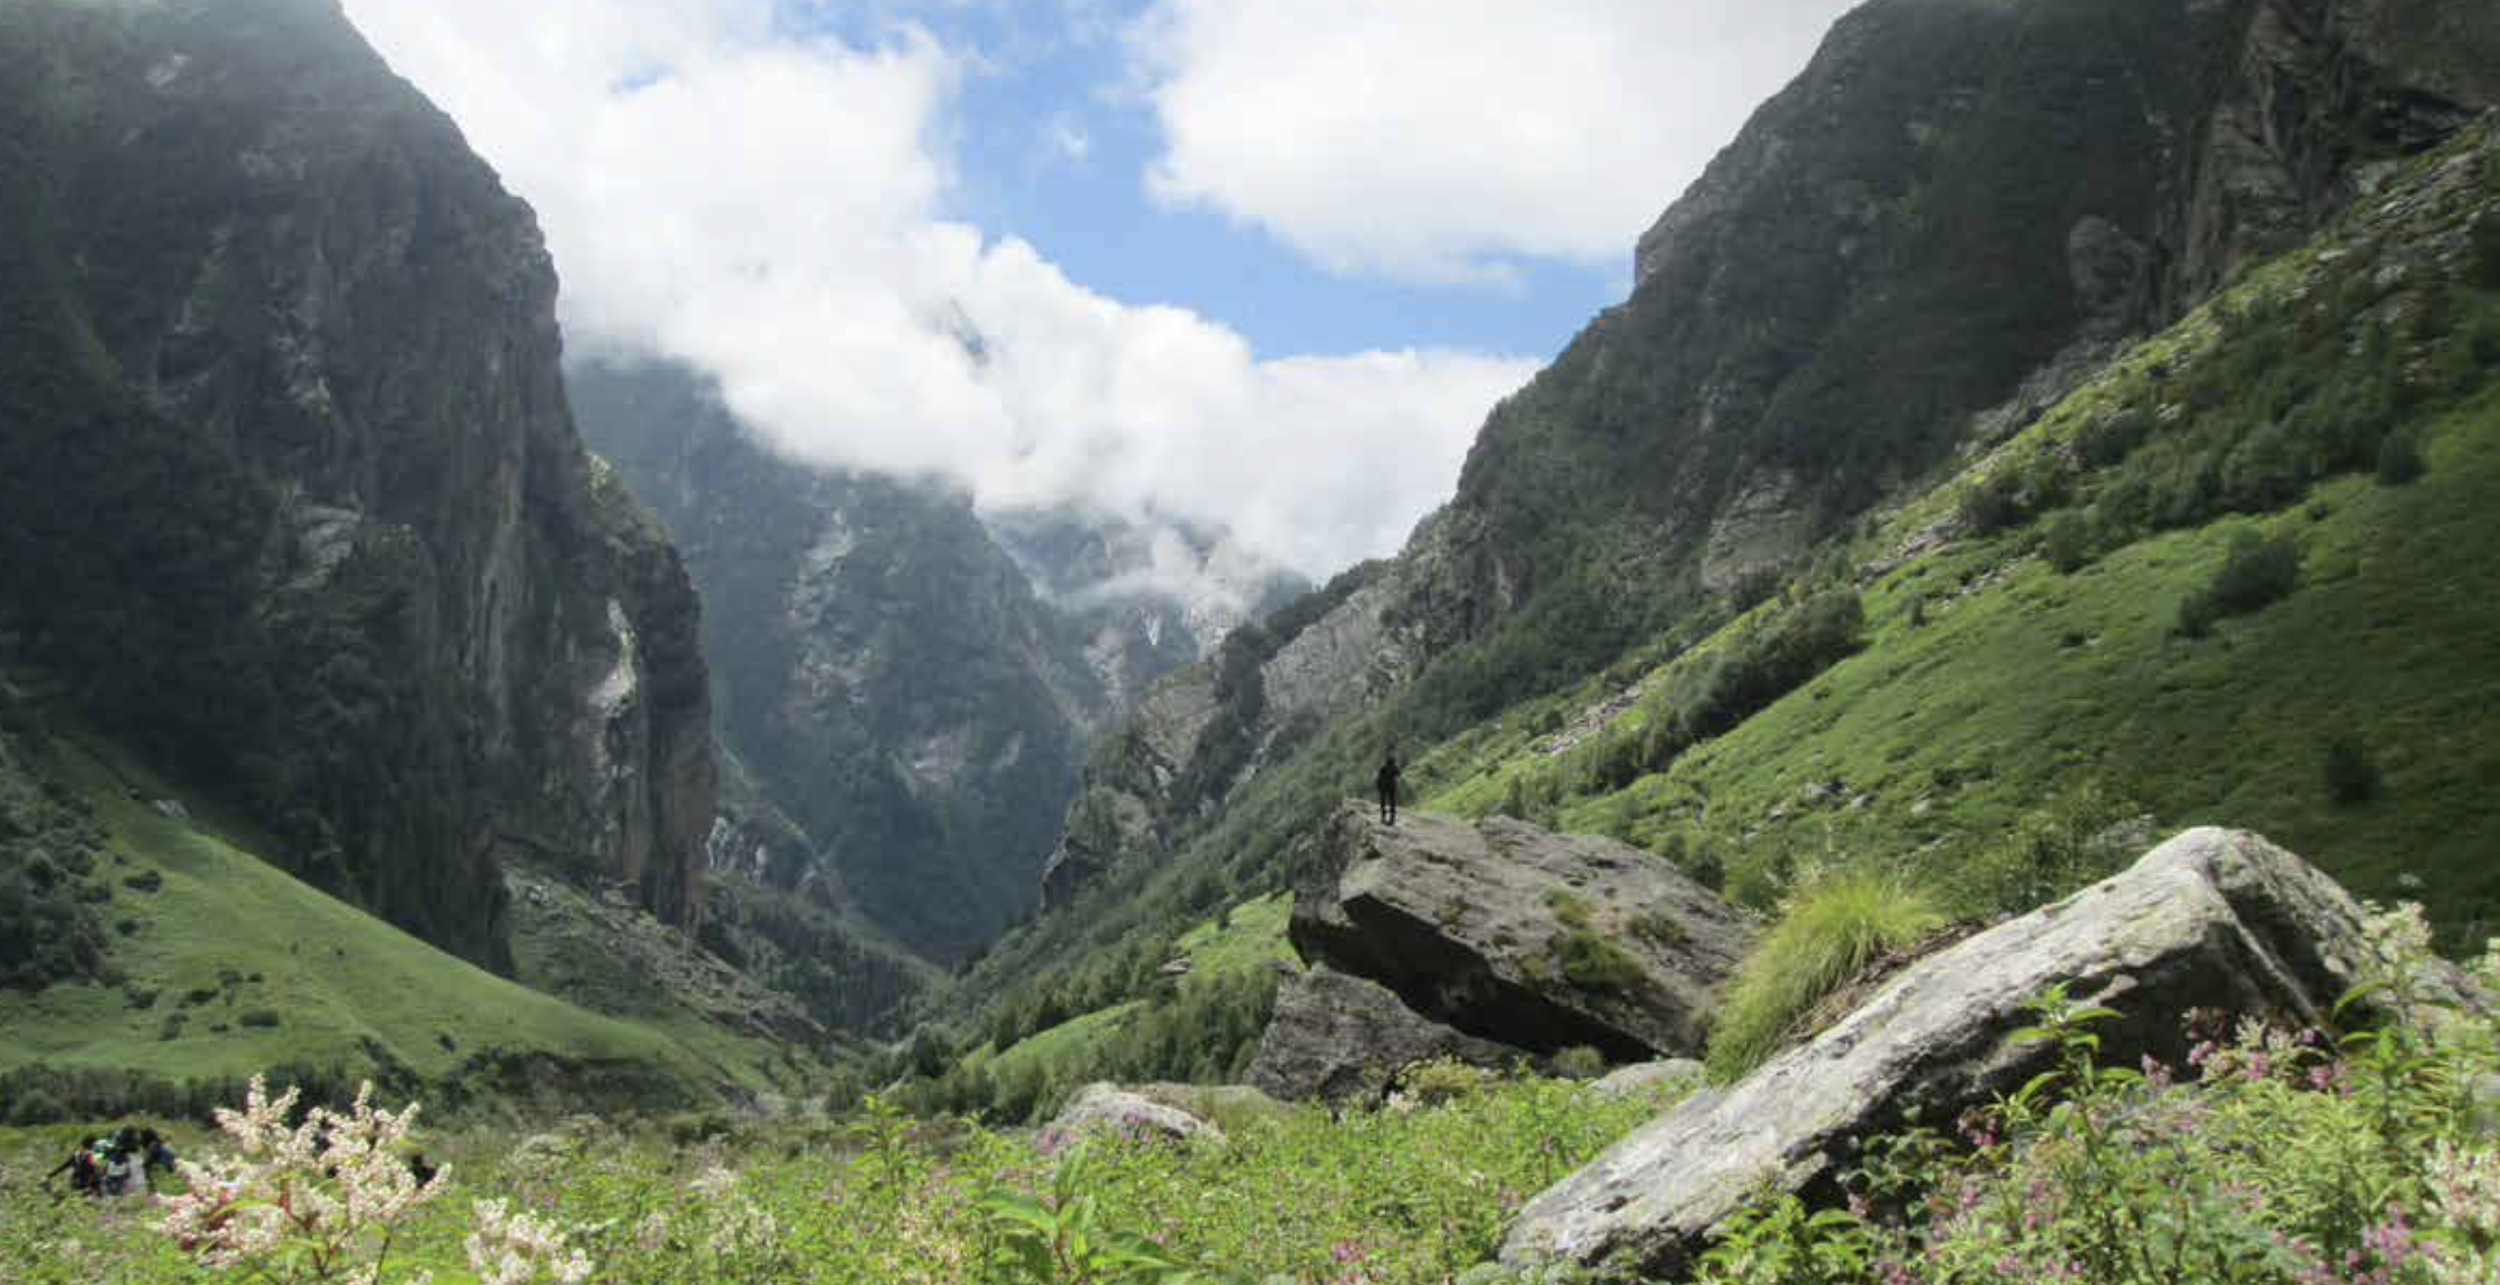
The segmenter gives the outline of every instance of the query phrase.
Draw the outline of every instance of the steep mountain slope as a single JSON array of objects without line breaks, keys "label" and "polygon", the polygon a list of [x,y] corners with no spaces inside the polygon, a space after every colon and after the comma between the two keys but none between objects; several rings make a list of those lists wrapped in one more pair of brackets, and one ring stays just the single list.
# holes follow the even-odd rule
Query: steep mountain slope
[{"label": "steep mountain slope", "polygon": [[692,921],[715,791],[707,689],[692,588],[658,530],[579,447],[560,376],[554,274],[530,213],[466,147],[454,126],[379,62],[329,0],[6,0],[0,8],[0,402],[0,653],[75,682],[75,701],[112,735],[266,830],[272,860],[442,946],[499,970],[512,966],[502,856],[519,852],[583,879],[615,880],[662,919]]},{"label": "steep mountain slope", "polygon": [[771,888],[807,890],[829,908],[853,902],[866,920],[931,958],[955,958],[981,945],[1030,907],[1037,873],[1071,793],[1086,739],[1114,714],[1105,674],[1092,663],[1093,631],[1046,603],[961,497],[931,485],[813,468],[771,452],[738,423],[710,388],[680,367],[579,365],[570,376],[586,433],[675,531],[707,603],[706,647],[719,677],[722,734],[757,787],[736,834],[717,845],[723,858]]},{"label": "steep mountain slope", "polygon": [[1417,765],[1433,805],[1464,813],[1514,811],[1631,839],[1723,876],[1733,893],[1767,903],[1817,865],[1876,860],[1957,890],[1974,913],[2010,909],[2059,876],[2060,836],[2031,818],[2095,827],[2147,812],[2165,826],[2221,822],[2285,836],[2366,896],[2427,898],[2450,943],[2478,947],[2500,921],[2500,875],[2486,859],[2500,824],[2491,788],[2500,754],[2482,733],[2500,696],[2488,644],[2500,631],[2500,568],[2478,533],[2500,492],[2500,129],[2488,124],[2368,200],[2306,250],[2259,271],[2207,309],[2130,354],[1960,478],[1833,549],[1789,596],[1862,600],[1863,637],[1720,731],[1698,714],[1798,608],[1773,602],[1653,671],[1523,708]]},{"label": "steep mountain slope", "polygon": [[646,995],[629,1017],[602,1015],[486,972],[287,876],[249,851],[255,841],[212,818],[213,803],[178,793],[15,686],[0,684],[0,841],[26,859],[23,885],[0,876],[0,923],[11,943],[80,941],[54,913],[15,919],[32,889],[57,889],[110,948],[85,968],[62,958],[11,972],[0,996],[0,1117],[21,1121],[107,1117],[135,1110],[191,1113],[232,1099],[242,1079],[266,1071],[328,1091],[376,1077],[396,1093],[423,1093],[437,1108],[487,1100],[559,1108],[656,1109],[800,1094],[816,1065],[779,1042],[788,1032],[751,1019],[774,1005],[723,976],[710,1007],[680,1003],[671,992]]},{"label": "steep mountain slope", "polygon": [[[1845,544],[1872,505],[1924,491],[2037,418],[2144,332],[2182,315],[2231,274],[2299,242],[2500,96],[2500,21],[2489,10],[2406,0],[2352,5],[2325,1],[1877,0],[1842,21],[1804,76],[1769,104],[1642,244],[1636,290],[1487,422],[1451,503],[1396,560],[1343,583],[1302,632],[1315,640],[1292,690],[1327,693],[1319,724],[1283,734],[1304,704],[1269,700],[1268,648],[1178,678],[1150,700],[1133,734],[1158,752],[1099,759],[1071,816],[1069,843],[1090,849],[1089,875],[1053,892],[1056,912],[1002,944],[969,980],[972,994],[1127,994],[1151,982],[1128,965],[1226,897],[1276,887],[1333,800],[1363,791],[1383,746],[1524,734],[1517,720],[1486,721],[1542,693],[1588,684],[1593,726],[1635,701],[1625,684],[1696,645],[1787,582],[1827,588],[1855,556]],[[2382,377],[2312,365],[2309,422],[2295,431],[2197,430],[2181,481],[2148,463],[2126,492],[2123,532],[2199,524],[2245,502],[2269,510],[2375,449],[2394,413],[2340,439],[2323,427]],[[1855,644],[1855,619],[1836,601],[1766,630],[1758,668],[1731,668],[1702,733],[1716,736]],[[1517,710],[1553,733],[1581,709],[1558,702]],[[1191,686],[1261,699],[1184,698]],[[1971,815],[2001,836],[2009,814]]]}]

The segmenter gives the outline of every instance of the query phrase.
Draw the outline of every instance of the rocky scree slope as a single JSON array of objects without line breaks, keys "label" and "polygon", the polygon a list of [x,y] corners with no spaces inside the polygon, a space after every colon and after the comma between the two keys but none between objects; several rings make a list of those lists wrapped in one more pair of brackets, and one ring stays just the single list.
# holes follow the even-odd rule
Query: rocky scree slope
[{"label": "rocky scree slope", "polygon": [[708,689],[694,595],[675,554],[626,493],[582,452],[561,382],[554,273],[531,214],[468,149],[453,124],[381,64],[330,0],[151,0],[68,4],[7,0],[0,11],[0,397],[0,646],[76,684],[75,700],[115,736],[256,818],[286,867],[476,961],[511,966],[500,853],[523,849],[586,879],[619,881],[653,914],[683,923],[696,908],[714,789]]},{"label": "rocky scree slope", "polygon": [[2300,242],[2403,159],[2445,138],[2500,96],[2500,15],[2428,0],[2017,0],[1876,0],[1841,20],[1804,74],[1766,105],[1640,245],[1636,289],[1487,421],[1449,504],[1390,562],[1357,570],[1285,617],[1314,638],[1287,689],[1321,699],[1272,700],[1278,629],[1168,682],[1096,756],[1053,865],[1055,913],[1004,946],[972,978],[976,990],[1028,985],[1037,962],[1083,960],[1233,887],[1257,890],[1288,878],[1278,835],[1308,832],[1341,797],[1364,792],[1384,742],[1432,743],[1606,668],[1636,645],[1669,652],[1698,641],[1877,503],[1930,482],[2052,405],[2127,342],[2185,313],[2234,271]]}]

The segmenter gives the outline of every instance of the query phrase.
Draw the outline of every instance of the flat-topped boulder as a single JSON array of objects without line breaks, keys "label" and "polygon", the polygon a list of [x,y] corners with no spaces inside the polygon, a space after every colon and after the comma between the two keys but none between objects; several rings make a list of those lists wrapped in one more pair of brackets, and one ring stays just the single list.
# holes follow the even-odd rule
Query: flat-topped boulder
[{"label": "flat-topped boulder", "polygon": [[2054,1055],[2045,1045],[2014,1045],[2009,1037],[2035,1020],[2024,1005],[2061,984],[2077,1002],[2114,1007],[2123,1017],[2100,1028],[2103,1059],[2125,1065],[2146,1054],[2177,1062],[2187,1051],[2180,1015],[2198,1007],[2321,1026],[2369,959],[2361,906],[2326,874],[2252,834],[2198,828],[2157,848],[2131,869],[2066,900],[1963,941],[1904,969],[1837,1024],[1725,1091],[1703,1094],[1666,1113],[1530,1203],[1507,1236],[1502,1258],[1519,1264],[1558,1260],[1594,1264],[1622,1253],[1662,1274],[1686,1270],[1714,1227],[1740,1208],[1765,1177],[1794,1192],[1826,1192],[1854,1142],[1899,1126],[1913,1109],[1925,1120],[1945,1120],[2020,1086]]},{"label": "flat-topped boulder", "polygon": [[1246,1077],[1252,1087],[1284,1100],[1378,1101],[1409,1067],[1450,1059],[1497,1070],[1530,1059],[1525,1051],[1461,1033],[1413,1012],[1385,987],[1320,966],[1284,980],[1274,1012]]},{"label": "flat-topped boulder", "polygon": [[1720,989],[1753,943],[1750,919],[1656,855],[1600,837],[1561,835],[1498,816],[1476,823],[1409,813],[1394,827],[1382,824],[1369,807],[1350,805],[1337,812],[1320,840],[1320,859],[1298,888],[1289,935],[1304,957],[1379,982],[1420,1013],[1469,1033],[1542,1053],[1587,1044],[1623,1061],[1702,1052]]}]

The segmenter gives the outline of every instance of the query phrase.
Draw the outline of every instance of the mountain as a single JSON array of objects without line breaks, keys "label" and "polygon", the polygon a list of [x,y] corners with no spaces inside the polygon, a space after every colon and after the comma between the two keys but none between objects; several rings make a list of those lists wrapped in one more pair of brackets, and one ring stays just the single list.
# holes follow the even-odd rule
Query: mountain
[{"label": "mountain", "polygon": [[1159,678],[1212,655],[1231,631],[1275,612],[1310,591],[1306,580],[1273,564],[1223,530],[1155,514],[1129,519],[1079,502],[1053,505],[983,509],[983,522],[1045,599],[1089,631],[1086,656],[1103,679],[1114,711],[1132,710]]},{"label": "mountain", "polygon": [[[588,435],[675,533],[707,605],[705,645],[718,677],[722,735],[754,790],[728,808],[736,828],[715,849],[766,887],[805,892],[822,907],[844,907],[912,951],[947,961],[979,948],[1028,910],[1089,739],[1122,712],[1134,692],[1198,656],[1206,631],[1252,608],[1256,581],[1235,588],[1205,571],[1252,565],[1229,545],[1057,510],[982,517],[966,497],[937,484],[802,464],[770,448],[726,408],[715,389],[681,366],[592,362],[575,366],[570,381]],[[1207,586],[1195,602],[1173,596],[1178,585]]]},{"label": "mountain", "polygon": [[[2426,188],[2419,162],[2500,100],[2500,18],[2433,1],[1875,0],[1840,21],[1803,75],[1768,103],[1639,245],[1635,289],[1488,420],[1446,505],[1394,560],[1359,570],[1157,690],[1093,760],[1063,840],[1051,911],[990,952],[952,1003],[1065,1013],[1149,994],[1172,941],[1229,901],[1286,886],[1337,800],[1365,793],[1384,746],[1405,750],[1414,792],[1461,811],[1514,810],[1638,839],[1761,900],[1845,855],[1910,862],[1941,876],[2014,842],[2037,812],[2101,788],[2170,820],[2213,819],[2263,828],[2317,813],[2315,738],[2254,712],[2310,691],[2337,666],[2330,641],[2373,611],[2422,622],[2409,661],[2378,676],[2407,729],[2474,717],[2476,624],[2437,605],[2468,567],[2402,553],[2415,525],[2481,493],[2470,463],[2431,490],[2366,503],[2331,481],[2416,446],[2473,460],[2473,432],[2442,420],[2488,377],[2470,263],[2396,253],[2405,235],[2455,249],[2483,216],[2469,186],[2427,218],[2342,244],[2332,309],[2256,295],[2218,321],[2195,311],[2337,223]],[[2252,645],[2165,676],[2163,632],[2078,621],[2073,659],[2106,658],[2066,688],[2031,685],[2042,659],[1999,635],[1906,654],[1935,675],[1918,698],[1960,714],[1924,742],[1835,727],[1840,689],[1812,680],[1865,649],[1914,594],[1888,578],[1917,565],[1926,616],[2002,586],[2054,519],[2061,543],[2165,568],[2127,584],[2136,609],[2215,611],[2198,577],[2219,577],[2240,515],[2278,515],[2310,496],[2340,517],[2315,537],[2368,567],[2411,555],[2421,574],[2319,595],[2320,617],[2259,617],[2267,662],[2235,669]],[[2389,851],[2454,819],[2464,827],[2432,857],[2443,874],[2490,833],[2444,784],[2395,807],[2346,811],[2305,847],[2374,895],[2394,891]],[[2275,727],[2262,786],[2214,767],[2146,785],[2190,745],[2245,753],[2252,727]],[[1925,785],[1865,798],[1887,753],[1932,768]],[[2027,629],[2067,593],[2032,586],[2033,601],[1970,614]],[[2202,352],[2219,324],[2224,346],[2190,378],[2143,353]],[[2111,384],[2134,389],[2131,414],[2106,414]],[[2479,912],[2465,899],[2445,927],[2466,932]],[[1899,683],[1879,709],[1910,719]]]},{"label": "mountain", "polygon": [[254,818],[286,868],[466,957],[502,970],[512,966],[503,859],[514,852],[629,886],[663,920],[691,921],[715,791],[698,605],[676,556],[623,489],[581,450],[561,384],[553,270],[531,214],[467,148],[452,123],[382,65],[328,0],[61,4],[14,0],[0,8],[0,224],[0,641],[10,659],[71,683],[74,704],[128,746]]}]

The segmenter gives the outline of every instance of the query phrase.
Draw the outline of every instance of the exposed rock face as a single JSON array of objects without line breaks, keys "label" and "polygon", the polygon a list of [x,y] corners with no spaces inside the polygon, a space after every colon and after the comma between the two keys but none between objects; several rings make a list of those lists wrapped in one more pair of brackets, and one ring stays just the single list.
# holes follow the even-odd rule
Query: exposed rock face
[{"label": "exposed rock face", "polygon": [[1382,982],[1423,1014],[1477,1035],[1545,1053],[1585,1043],[1620,1058],[1699,1053],[1704,1047],[1719,988],[1741,960],[1755,935],[1747,918],[1655,855],[1598,837],[1556,835],[1500,816],[1474,825],[1410,813],[1395,827],[1381,826],[1369,808],[1349,804],[1332,818],[1316,873],[1297,888],[1290,934],[1303,957]]},{"label": "exposed rock face", "polygon": [[1367,564],[1341,576],[1325,589],[1226,636],[1211,659],[1163,680],[1121,728],[1098,743],[1086,767],[1084,787],[1068,810],[1064,833],[1044,872],[1045,902],[1060,906],[1114,870],[1149,870],[1198,822],[1208,817],[1266,765],[1288,756],[1329,720],[1378,699],[1405,678],[1409,664],[1408,630],[1389,613],[1400,592],[1384,581],[1385,565]]},{"label": "exposed rock face", "polygon": [[554,273],[530,211],[467,149],[455,127],[385,68],[329,0],[138,0],[106,4],[0,3],[0,325],[0,621],[27,657],[88,682],[84,705],[119,735],[255,816],[295,870],[472,959],[509,965],[499,851],[521,846],[578,872],[631,884],[641,905],[673,921],[692,915],[713,803],[707,678],[697,644],[696,603],[673,553],[580,449],[560,373]]},{"label": "exposed rock face", "polygon": [[1711,1228],[1737,1209],[1765,1175],[1794,1191],[1829,1182],[1851,1143],[1899,1124],[1910,1111],[1935,1121],[2021,1085],[2052,1053],[2039,1045],[2012,1046],[2007,1037],[2032,1021],[2023,1004],[2062,984],[2078,1002],[2116,1007],[2126,1018],[2102,1030],[2104,1058],[2127,1064],[2143,1053],[2177,1062],[2186,1052],[2178,1015],[2196,1006],[2318,1025],[2355,981],[2366,958],[2361,907],[2325,874],[2254,835],[2202,828],[2173,839],[2115,878],[1922,960],[1884,984],[1855,1011],[1808,1044],[1784,1054],[1732,1088],[1688,1100],[1533,1201],[1515,1224],[1502,1255],[1513,1263],[1566,1257],[1586,1264],[1626,1252],[1654,1271],[1673,1273],[1688,1265]]},{"label": "exposed rock face", "polygon": [[1201,1140],[1219,1144],[1226,1140],[1222,1131],[1212,1124],[1176,1107],[1165,1105],[1105,1082],[1088,1085],[1039,1135],[1040,1145],[1053,1150],[1088,1136],[1105,1135],[1133,1140],[1158,1139],[1179,1143]]},{"label": "exposed rock face", "polygon": [[1371,1101],[1382,1097],[1406,1068],[1446,1058],[1498,1070],[1529,1058],[1523,1050],[1463,1034],[1413,1012],[1385,987],[1318,965],[1287,980],[1280,989],[1273,1015],[1247,1075],[1252,1086],[1283,1100]]},{"label": "exposed rock face", "polygon": [[1088,653],[1095,630],[1046,603],[960,495],[934,486],[816,467],[776,453],[735,418],[708,383],[681,366],[590,363],[569,372],[585,435],[645,495],[679,543],[709,608],[705,647],[721,680],[723,738],[763,799],[732,799],[747,840],[730,843],[731,853],[768,885],[850,903],[869,921],[930,958],[955,958],[985,943],[1028,907],[1091,735],[1118,712]]}]

